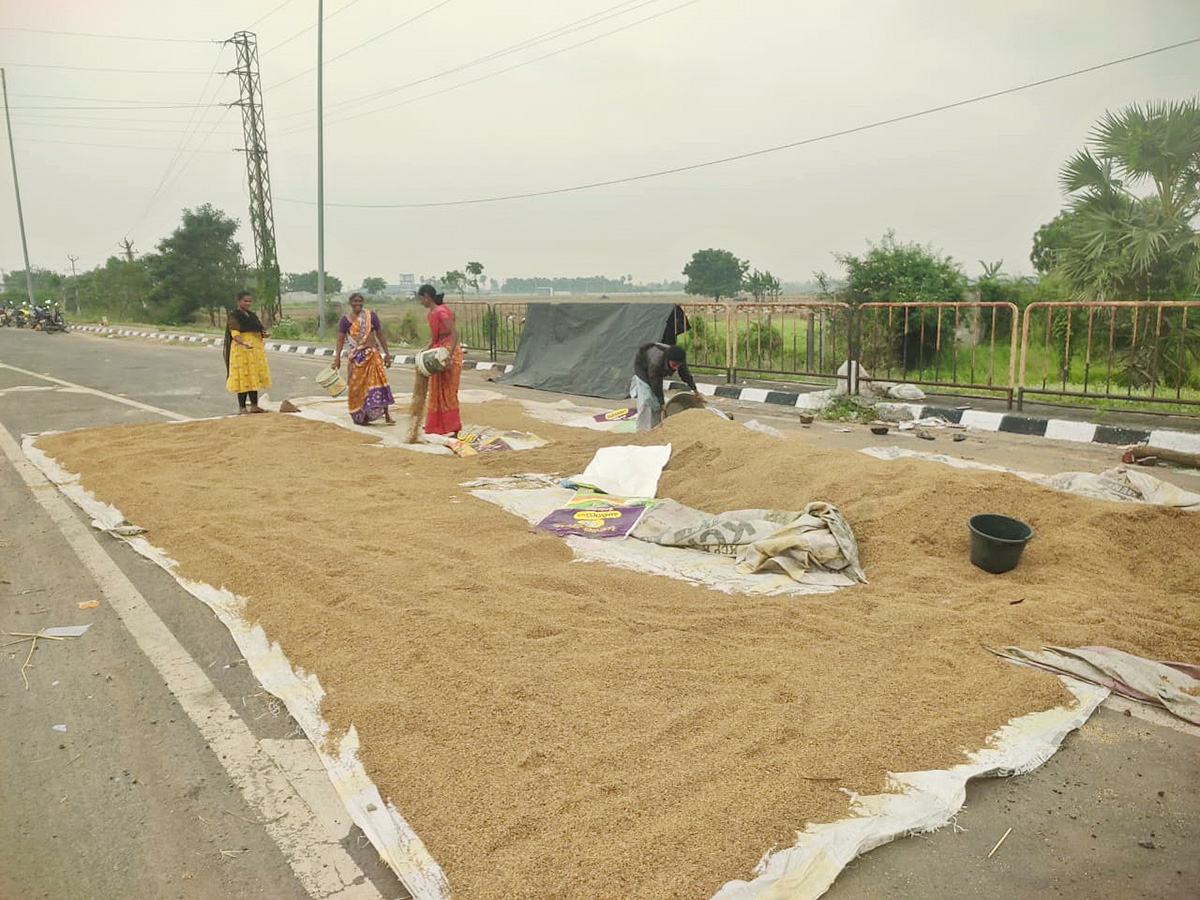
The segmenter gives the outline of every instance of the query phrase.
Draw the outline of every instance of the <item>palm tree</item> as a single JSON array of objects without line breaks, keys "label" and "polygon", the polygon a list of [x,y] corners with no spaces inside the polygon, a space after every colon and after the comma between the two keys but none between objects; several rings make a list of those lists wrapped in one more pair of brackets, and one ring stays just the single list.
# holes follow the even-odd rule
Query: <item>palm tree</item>
[{"label": "palm tree", "polygon": [[484,270],[484,266],[480,263],[476,261],[466,263],[465,270],[469,277],[469,282],[474,288],[478,295],[480,289],[479,280]]},{"label": "palm tree", "polygon": [[[1171,301],[1200,298],[1200,236],[1193,225],[1200,214],[1200,101],[1138,104],[1104,116],[1090,132],[1090,145],[1069,159],[1060,173],[1061,186],[1068,197],[1064,243],[1055,253],[1055,270],[1062,275],[1074,294],[1082,299]],[[1165,318],[1155,327],[1153,339],[1137,342],[1137,310],[1130,314],[1131,324],[1117,326],[1116,335],[1125,355],[1122,379],[1131,384],[1147,384],[1163,378],[1175,386],[1191,379],[1192,366],[1200,353],[1200,332],[1185,319]],[[1148,185],[1153,191],[1142,196],[1138,190]]]},{"label": "palm tree", "polygon": [[[1060,173],[1060,182],[1069,199],[1070,242],[1059,254],[1058,267],[1078,296],[1099,299],[1181,299],[1196,296],[1200,287],[1200,237],[1192,226],[1200,211],[1200,103],[1195,100],[1130,106],[1116,113],[1107,113],[1088,136],[1091,144],[1067,161]],[[1141,197],[1134,191],[1150,182],[1153,193]]]}]

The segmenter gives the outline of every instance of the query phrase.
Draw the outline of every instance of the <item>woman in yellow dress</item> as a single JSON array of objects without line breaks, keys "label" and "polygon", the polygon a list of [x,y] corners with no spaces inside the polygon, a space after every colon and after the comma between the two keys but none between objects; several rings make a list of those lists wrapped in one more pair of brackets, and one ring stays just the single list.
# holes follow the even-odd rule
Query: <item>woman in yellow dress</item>
[{"label": "woman in yellow dress", "polygon": [[255,313],[251,311],[252,297],[249,291],[243,291],[238,294],[236,307],[228,317],[224,346],[224,355],[227,372],[226,389],[238,396],[239,414],[258,413],[266,412],[258,404],[258,392],[269,387],[271,383],[269,370],[263,340],[270,336]]}]

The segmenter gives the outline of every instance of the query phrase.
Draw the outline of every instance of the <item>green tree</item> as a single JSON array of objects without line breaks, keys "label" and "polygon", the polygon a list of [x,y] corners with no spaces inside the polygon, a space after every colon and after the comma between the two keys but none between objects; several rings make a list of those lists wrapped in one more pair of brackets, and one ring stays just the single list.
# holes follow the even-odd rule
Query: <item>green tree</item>
[{"label": "green tree", "polygon": [[[843,253],[834,256],[848,271],[843,295],[855,306],[870,302],[915,303],[937,303],[960,302],[964,300],[967,280],[959,265],[950,257],[941,255],[930,247],[896,242],[894,232],[889,231],[878,244],[869,244],[870,251],[862,257]],[[885,329],[878,334],[864,334],[863,363],[869,367],[882,353],[908,364],[930,359],[937,342],[937,309],[918,307],[909,310],[905,330]]]},{"label": "green tree", "polygon": [[743,286],[745,276],[749,265],[747,261],[739,259],[729,251],[711,248],[697,251],[681,272],[688,278],[684,288],[687,294],[710,296],[718,303],[721,297],[735,296]]},{"label": "green tree", "polygon": [[387,283],[385,279],[380,277],[367,277],[363,279],[361,289],[369,294],[373,295],[381,293],[386,289]]},{"label": "green tree", "polygon": [[468,282],[474,289],[478,296],[480,288],[480,279],[483,274],[484,266],[480,263],[476,261],[471,261],[466,264],[465,270],[468,277]]},{"label": "green tree", "polygon": [[[283,278],[283,290],[290,292],[300,292],[317,293],[317,269],[302,273],[286,273]],[[325,272],[325,289],[327,293],[335,294],[342,292],[342,283],[340,279]]]},{"label": "green tree", "polygon": [[208,203],[194,209],[183,211],[182,224],[168,237],[159,242],[157,256],[148,261],[154,284],[151,300],[152,314],[160,321],[173,324],[190,322],[198,310],[208,309],[211,324],[217,324],[217,311],[233,305],[235,294],[244,284],[247,270],[242,260],[241,247],[233,238],[239,223]]},{"label": "green tree", "polygon": [[150,271],[150,264],[154,257],[129,260],[130,259],[113,256],[108,259],[103,267],[99,267],[82,276],[81,295],[84,305],[104,315],[112,314],[116,319],[128,321],[140,312],[149,308],[149,302],[153,289]]},{"label": "green tree", "polygon": [[1034,235],[1030,261],[1039,275],[1046,275],[1055,268],[1056,262],[1063,250],[1073,242],[1072,230],[1076,225],[1070,212],[1065,211],[1059,213],[1055,218],[1040,227]]},{"label": "green tree", "polygon": [[[58,306],[64,294],[65,280],[63,276],[51,270],[35,267],[30,269],[35,301],[40,305]],[[28,302],[28,288],[24,269],[5,272],[3,284],[3,300],[6,305],[23,304]]]},{"label": "green tree", "polygon": [[459,270],[449,270],[441,279],[446,290],[459,292],[461,299],[465,294],[465,288],[467,281],[465,274]]},{"label": "green tree", "polygon": [[756,269],[745,280],[745,286],[759,303],[764,300],[777,301],[780,295],[781,289],[779,280],[768,271],[760,271]]}]

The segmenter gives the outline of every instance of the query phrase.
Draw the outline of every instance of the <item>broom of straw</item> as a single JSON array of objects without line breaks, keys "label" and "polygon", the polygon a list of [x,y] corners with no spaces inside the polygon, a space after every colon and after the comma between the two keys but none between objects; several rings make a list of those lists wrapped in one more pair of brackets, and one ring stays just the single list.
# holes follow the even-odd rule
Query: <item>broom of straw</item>
[{"label": "broom of straw", "polygon": [[415,375],[410,411],[411,420],[406,440],[407,444],[417,443],[419,431],[424,422],[428,396],[429,380],[428,376],[417,371]]}]

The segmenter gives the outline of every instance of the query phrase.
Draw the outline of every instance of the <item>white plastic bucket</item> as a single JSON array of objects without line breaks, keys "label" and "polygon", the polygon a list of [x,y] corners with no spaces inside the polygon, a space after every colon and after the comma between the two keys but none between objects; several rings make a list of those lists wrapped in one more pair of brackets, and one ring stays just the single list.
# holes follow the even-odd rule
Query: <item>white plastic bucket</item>
[{"label": "white plastic bucket", "polygon": [[316,378],[317,383],[322,387],[333,397],[337,397],[343,394],[347,389],[347,385],[339,370],[329,367],[324,367],[321,372]]},{"label": "white plastic bucket", "polygon": [[450,351],[444,347],[436,347],[417,352],[415,359],[415,368],[421,374],[427,377],[446,368],[450,360]]}]

